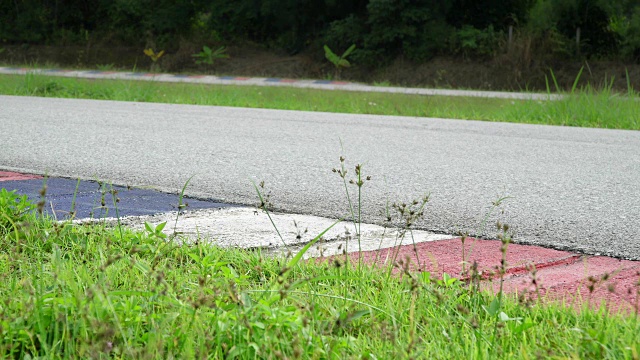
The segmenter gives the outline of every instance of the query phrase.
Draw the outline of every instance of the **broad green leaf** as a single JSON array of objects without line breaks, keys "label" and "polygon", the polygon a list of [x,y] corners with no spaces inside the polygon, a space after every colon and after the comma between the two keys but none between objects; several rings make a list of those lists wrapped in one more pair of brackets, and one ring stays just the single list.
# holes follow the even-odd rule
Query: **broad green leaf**
[{"label": "broad green leaf", "polygon": [[341,57],[344,59],[345,58],[349,56],[353,51],[356,47],[355,43],[354,45],[353,43],[343,54]]},{"label": "broad green leaf", "polygon": [[337,57],[327,45],[324,45],[325,55],[327,58],[330,57]]},{"label": "broad green leaf", "polygon": [[199,255],[195,253],[190,252],[189,254],[188,252],[188,256],[191,257],[194,261],[200,265],[202,260],[201,259]]},{"label": "broad green leaf", "polygon": [[325,57],[336,66],[337,66],[341,59],[334,53],[332,51],[329,47],[325,45],[324,47],[325,53]]},{"label": "broad green leaf", "polygon": [[225,54],[226,48],[227,47],[221,46],[213,52],[213,57],[218,58],[227,58],[230,56],[227,54]]},{"label": "broad green leaf", "polygon": [[424,284],[430,284],[432,280],[431,277],[431,273],[429,272],[421,272],[419,276],[421,280]]},{"label": "broad green leaf", "polygon": [[490,304],[488,308],[484,306],[483,307],[487,313],[491,316],[495,316],[498,312],[500,307],[500,303],[498,299],[496,298],[494,298],[494,299]]},{"label": "broad green leaf", "polygon": [[438,283],[445,286],[445,287],[449,287],[456,283],[459,280],[456,278],[451,276],[447,273],[443,273],[442,278],[442,280],[439,280]]},{"label": "broad green leaf", "polygon": [[519,321],[523,319],[521,317],[517,317],[513,318],[508,316],[506,313],[502,312],[500,312],[499,316],[500,320],[504,322],[509,321]]},{"label": "broad green leaf", "polygon": [[512,319],[504,312],[500,312],[498,316],[499,316],[500,321],[505,322],[514,319]]},{"label": "broad green leaf", "polygon": [[168,222],[164,222],[159,224],[155,227],[155,233],[159,233],[163,230],[167,223]]},{"label": "broad green leaf", "polygon": [[339,59],[338,64],[338,66],[346,68],[350,67],[350,62],[345,59]]}]

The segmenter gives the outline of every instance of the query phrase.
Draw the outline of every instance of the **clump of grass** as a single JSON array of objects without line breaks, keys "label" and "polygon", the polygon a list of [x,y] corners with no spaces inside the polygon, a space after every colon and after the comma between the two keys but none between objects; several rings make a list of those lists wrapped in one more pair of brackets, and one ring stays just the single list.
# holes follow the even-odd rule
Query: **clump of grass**
[{"label": "clump of grass", "polygon": [[[637,115],[640,109],[639,94],[632,87],[628,73],[627,78],[628,89],[626,94],[617,93],[613,89],[614,78],[605,81],[601,86],[597,87],[590,84],[577,88],[582,72],[581,68],[569,92],[563,91],[558,84],[552,70],[550,76],[556,93],[561,93],[564,97],[556,101],[531,101],[523,103],[519,106],[511,106],[506,108],[505,116],[515,122],[525,122],[537,124],[545,124],[580,127],[586,127],[640,130],[640,122]],[[552,89],[547,78],[547,91],[551,95]]]},{"label": "clump of grass", "polygon": [[27,195],[18,195],[15,190],[13,192],[3,188],[0,188],[0,236],[4,236],[21,224],[30,219],[29,214],[34,208],[34,205],[29,202]]}]

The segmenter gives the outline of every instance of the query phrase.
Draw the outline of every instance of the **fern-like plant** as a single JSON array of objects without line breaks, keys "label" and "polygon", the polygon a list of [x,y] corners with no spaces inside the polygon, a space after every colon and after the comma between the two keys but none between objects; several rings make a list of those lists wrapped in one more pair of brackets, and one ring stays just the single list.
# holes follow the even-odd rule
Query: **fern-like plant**
[{"label": "fern-like plant", "polygon": [[209,47],[205,45],[201,52],[192,55],[195,59],[196,64],[200,65],[201,64],[213,65],[216,59],[228,58],[230,56],[226,52],[226,47],[222,46],[215,50],[213,50]]}]

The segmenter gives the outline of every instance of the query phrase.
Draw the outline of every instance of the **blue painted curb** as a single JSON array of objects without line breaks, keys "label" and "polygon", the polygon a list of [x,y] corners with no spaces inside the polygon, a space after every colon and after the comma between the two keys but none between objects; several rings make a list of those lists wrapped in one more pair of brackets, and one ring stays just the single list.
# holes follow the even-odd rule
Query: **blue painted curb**
[{"label": "blue painted curb", "polygon": [[[154,190],[124,187],[93,181],[82,181],[60,178],[47,178],[46,183],[46,189],[44,210],[46,214],[53,216],[59,220],[68,219],[75,208],[75,218],[79,219],[149,215],[177,211],[179,207],[179,195],[159,192]],[[33,179],[29,180],[17,180],[0,182],[0,188],[4,188],[10,191],[14,190],[21,195],[26,195],[34,203],[41,201],[40,193],[45,183],[44,179]],[[213,201],[202,200],[183,197],[184,210],[190,210],[229,207],[234,205],[225,204]],[[114,205],[114,194],[117,201]]]}]

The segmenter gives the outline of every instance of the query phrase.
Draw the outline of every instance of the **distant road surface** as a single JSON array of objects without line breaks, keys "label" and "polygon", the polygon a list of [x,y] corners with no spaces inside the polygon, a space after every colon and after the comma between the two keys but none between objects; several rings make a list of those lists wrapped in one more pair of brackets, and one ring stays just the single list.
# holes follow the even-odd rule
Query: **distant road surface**
[{"label": "distant road surface", "polygon": [[[347,207],[342,179],[330,170],[339,166],[339,155],[345,155],[349,179],[353,176],[355,163],[363,163],[363,174],[373,176],[363,187],[363,217],[366,222],[381,223],[386,202],[407,201],[432,193],[425,220],[417,224],[419,228],[446,233],[461,231],[495,238],[495,221],[499,218],[511,225],[517,242],[640,260],[640,132],[527,125],[440,119],[339,114],[219,107],[0,96],[0,170],[15,170],[76,178],[109,180],[116,184],[147,186],[177,193],[193,174],[187,194],[233,203],[256,204],[257,198],[251,182],[264,180],[274,206],[282,211],[333,217],[345,216]],[[509,195],[502,208],[492,212],[484,227],[482,222],[496,198]]]}]

